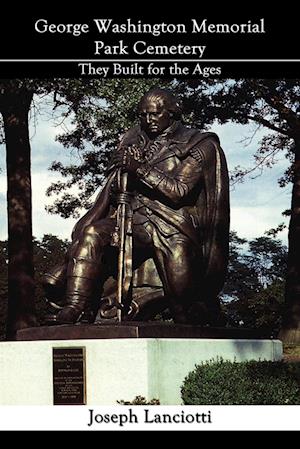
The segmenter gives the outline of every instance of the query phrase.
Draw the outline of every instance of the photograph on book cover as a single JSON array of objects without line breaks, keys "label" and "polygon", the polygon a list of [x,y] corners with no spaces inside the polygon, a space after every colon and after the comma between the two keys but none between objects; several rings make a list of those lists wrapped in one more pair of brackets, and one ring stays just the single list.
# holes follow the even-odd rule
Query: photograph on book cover
[{"label": "photograph on book cover", "polygon": [[[136,40],[129,39],[115,48],[103,39],[94,46],[95,58],[28,61],[0,62],[7,76],[0,80],[1,145],[0,162],[0,355],[1,367],[0,405],[85,405],[89,406],[130,405],[298,405],[300,398],[300,269],[298,255],[300,120],[300,79],[295,76],[284,77],[284,73],[295,75],[295,66],[281,61],[259,61],[210,59],[209,45],[200,45],[186,35],[182,45],[167,42],[174,28],[156,29],[165,35],[164,45],[154,45],[144,29],[135,29]],[[69,27],[52,25],[43,19],[35,22],[35,33],[59,33],[62,40]],[[228,33],[264,33],[265,21],[261,19],[255,22],[245,21],[245,30],[230,28]],[[201,422],[211,422],[207,413]],[[124,33],[120,27],[111,33]],[[99,423],[92,413],[90,420]]]},{"label": "photograph on book cover", "polygon": [[[280,331],[290,345],[296,329],[282,326],[288,251],[287,230],[292,193],[293,159],[297,143],[293,118],[297,113],[295,100],[300,84],[298,80],[268,79],[118,79],[67,79],[2,81],[3,150],[2,155],[1,274],[2,296],[1,326],[3,339],[23,341],[44,341],[45,349],[55,346],[84,346],[103,345],[99,370],[114,380],[111,364],[114,351],[122,354],[125,372],[118,366],[118,376],[129,377],[128,369],[135,371],[144,351],[151,357],[158,352],[156,346],[144,348],[144,338],[168,339],[165,356],[158,364],[167,381],[175,366],[164,363],[178,351],[181,369],[187,374],[196,363],[220,357],[237,361],[262,359],[275,361],[281,359],[281,342],[277,339]],[[22,354],[22,367],[27,370],[34,357],[39,358],[39,367],[33,368],[37,376],[42,369],[40,355],[32,346],[28,355],[21,342],[12,347]],[[106,386],[106,401],[144,396],[146,392],[130,387],[127,394]],[[290,244],[297,245],[297,225],[290,229]],[[297,278],[290,277],[290,296],[297,287]],[[8,184],[8,236],[6,232],[6,191]],[[293,323],[296,308],[292,303],[288,323]],[[25,401],[40,401],[36,396],[23,393]],[[200,346],[203,341],[212,345],[205,353]],[[293,191],[293,203],[297,202],[297,184]],[[295,270],[295,263],[291,258],[290,269]]]}]

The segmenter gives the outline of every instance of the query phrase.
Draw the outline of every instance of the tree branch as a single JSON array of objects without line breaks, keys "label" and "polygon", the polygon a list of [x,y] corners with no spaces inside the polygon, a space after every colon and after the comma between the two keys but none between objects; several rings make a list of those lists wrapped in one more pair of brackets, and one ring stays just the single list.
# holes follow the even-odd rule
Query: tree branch
[{"label": "tree branch", "polygon": [[290,137],[291,137],[289,132],[272,124],[272,123],[267,120],[263,118],[258,115],[253,116],[249,115],[247,115],[247,118],[261,124],[266,127],[273,130],[274,131],[287,136]]},{"label": "tree branch", "polygon": [[287,122],[292,129],[299,129],[300,125],[299,119],[296,113],[289,108],[282,102],[277,93],[270,85],[266,88],[266,86],[261,84],[257,84],[257,83],[250,80],[250,84],[254,88],[260,87],[261,91],[260,93],[262,98],[266,101],[266,103],[278,111],[279,116]]},{"label": "tree branch", "polygon": [[270,166],[274,164],[274,159],[275,155],[282,149],[276,148],[272,150],[269,153],[264,156],[259,158],[257,156],[256,159],[255,165],[250,168],[244,168],[236,167],[235,170],[236,173],[233,172],[230,177],[231,181],[231,186],[233,186],[238,183],[242,181],[244,177],[258,170],[260,171],[258,175],[252,177],[252,179],[254,179],[259,176],[262,172],[265,166]]}]

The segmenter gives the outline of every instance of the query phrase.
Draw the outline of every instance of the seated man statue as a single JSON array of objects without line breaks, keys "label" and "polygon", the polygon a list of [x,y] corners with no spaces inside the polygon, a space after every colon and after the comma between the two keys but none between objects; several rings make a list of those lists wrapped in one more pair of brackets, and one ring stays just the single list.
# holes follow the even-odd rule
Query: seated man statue
[{"label": "seated man statue", "polygon": [[[46,295],[51,302],[64,299],[52,321],[58,324],[76,323],[82,320],[98,323],[109,322],[121,313],[122,320],[152,320],[158,312],[168,309],[175,323],[218,324],[219,308],[218,295],[223,285],[227,269],[229,226],[229,193],[226,161],[217,136],[213,133],[202,133],[197,129],[186,127],[181,123],[181,110],[177,100],[172,93],[165,89],[155,88],[146,93],[139,102],[138,109],[140,124],[126,132],[113,156],[108,170],[107,181],[91,209],[77,222],[72,235],[72,243],[63,266],[56,267],[45,276]],[[120,215],[126,211],[126,227],[120,230]],[[122,305],[116,300],[118,288],[123,289]],[[122,286],[117,284],[121,269],[123,273]],[[120,259],[120,238],[124,257]],[[125,236],[119,233],[125,229]]]}]

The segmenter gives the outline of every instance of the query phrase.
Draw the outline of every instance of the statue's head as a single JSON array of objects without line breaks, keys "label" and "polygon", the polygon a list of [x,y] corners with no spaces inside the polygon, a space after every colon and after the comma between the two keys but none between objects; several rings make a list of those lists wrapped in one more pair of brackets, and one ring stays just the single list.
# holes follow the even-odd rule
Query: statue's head
[{"label": "statue's head", "polygon": [[181,109],[177,99],[170,91],[166,89],[154,88],[147,92],[141,99],[138,105],[138,111],[142,129],[151,137],[155,137],[160,134],[172,124],[175,120],[179,120],[181,117]]}]

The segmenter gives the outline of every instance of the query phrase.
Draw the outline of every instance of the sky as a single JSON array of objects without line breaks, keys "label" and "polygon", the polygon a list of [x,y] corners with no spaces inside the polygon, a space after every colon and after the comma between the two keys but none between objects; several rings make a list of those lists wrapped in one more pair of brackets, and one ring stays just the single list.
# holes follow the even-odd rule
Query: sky
[{"label": "sky", "polygon": [[[282,222],[289,223],[281,214],[290,207],[291,195],[291,185],[284,188],[279,187],[277,181],[283,173],[288,164],[283,152],[279,155],[277,164],[271,169],[266,169],[263,174],[255,179],[248,179],[242,184],[238,184],[231,188],[230,193],[231,217],[231,229],[237,232],[240,237],[251,239],[264,235],[265,231],[275,227]],[[48,186],[59,178],[58,174],[50,172],[48,168],[52,161],[56,160],[66,163],[75,162],[78,157],[77,151],[64,148],[62,144],[55,141],[55,136],[62,132],[62,126],[55,125],[47,113],[43,113],[38,116],[36,124],[31,120],[30,130],[32,153],[32,194],[33,216],[33,235],[39,239],[45,234],[52,234],[64,239],[70,239],[72,229],[77,220],[72,218],[64,219],[56,215],[51,215],[45,211],[45,205],[50,204],[56,198],[52,197],[46,197],[45,192]],[[223,125],[216,124],[209,129],[218,134],[227,159],[229,171],[238,165],[249,167],[253,162],[253,154],[257,148],[259,140],[267,131],[263,129],[256,133],[250,144],[246,145],[244,140],[253,134],[253,126],[230,124]],[[6,189],[5,146],[1,145],[0,153],[0,240],[7,239]],[[287,229],[277,236],[286,244],[287,242]]]}]

